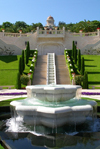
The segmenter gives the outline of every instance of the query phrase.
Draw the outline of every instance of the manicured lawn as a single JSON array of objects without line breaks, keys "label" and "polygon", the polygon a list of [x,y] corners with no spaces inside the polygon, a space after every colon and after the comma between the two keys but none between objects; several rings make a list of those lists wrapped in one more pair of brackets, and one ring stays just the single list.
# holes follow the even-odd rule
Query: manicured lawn
[{"label": "manicured lawn", "polygon": [[4,149],[3,146],[0,145],[0,149]]},{"label": "manicured lawn", "polygon": [[1,101],[0,102],[0,106],[10,106],[10,102],[16,100],[21,100],[26,98],[24,97],[20,97],[22,98],[16,98],[7,100]]},{"label": "manicured lawn", "polygon": [[[22,55],[18,55],[14,56],[0,56],[0,86],[15,85],[16,85],[17,75],[18,74],[19,60],[21,56]],[[30,57],[29,60],[29,62],[26,66],[25,64],[25,69],[23,73],[26,74],[30,72],[30,66],[32,62],[32,58],[34,57]],[[22,87],[24,87],[23,84]]]},{"label": "manicured lawn", "polygon": [[16,79],[18,70],[18,66],[20,55],[16,56],[0,56],[0,86],[5,85],[15,85],[16,83]]},{"label": "manicured lawn", "polygon": [[89,98],[82,97],[81,99],[88,100],[93,100],[97,102],[97,106],[100,106],[100,100]]},{"label": "manicured lawn", "polygon": [[88,79],[90,86],[91,84],[100,85],[100,55],[81,55],[84,57],[85,63],[85,71],[89,72],[88,73]]}]

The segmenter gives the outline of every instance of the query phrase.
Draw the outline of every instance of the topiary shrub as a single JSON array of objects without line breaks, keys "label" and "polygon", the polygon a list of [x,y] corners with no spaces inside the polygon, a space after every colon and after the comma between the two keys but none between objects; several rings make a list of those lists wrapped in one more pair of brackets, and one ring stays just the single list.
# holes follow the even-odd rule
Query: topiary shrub
[{"label": "topiary shrub", "polygon": [[83,76],[79,75],[75,76],[75,84],[78,85],[82,85],[83,80]]},{"label": "topiary shrub", "polygon": [[29,81],[29,77],[26,75],[22,75],[20,79],[22,84],[25,85],[27,85]]}]

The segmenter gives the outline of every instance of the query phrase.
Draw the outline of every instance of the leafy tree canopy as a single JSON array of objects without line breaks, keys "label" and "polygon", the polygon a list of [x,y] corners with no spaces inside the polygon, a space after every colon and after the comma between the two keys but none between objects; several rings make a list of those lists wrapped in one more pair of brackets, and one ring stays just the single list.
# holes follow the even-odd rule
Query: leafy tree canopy
[{"label": "leafy tree canopy", "polygon": [[[64,25],[65,29],[66,30],[70,30],[71,32],[75,32],[77,33],[81,30],[83,30],[83,32],[92,32],[97,31],[95,30],[99,27],[100,29],[100,21],[96,20],[90,21],[89,19],[88,21],[84,20],[85,21],[81,21],[77,23],[72,23],[66,24],[65,22],[61,21],[59,21],[58,25],[59,29],[62,29]],[[33,23],[30,25],[27,24],[23,21],[17,21],[13,24],[7,21],[8,22],[3,22],[1,26],[0,24],[0,31],[3,29],[5,29],[5,32],[10,32],[14,33],[15,31],[15,33],[19,32],[20,28],[21,29],[23,33],[31,32],[31,31],[35,32],[36,28],[38,27],[43,29],[43,27],[42,23],[38,22],[40,23]]]}]

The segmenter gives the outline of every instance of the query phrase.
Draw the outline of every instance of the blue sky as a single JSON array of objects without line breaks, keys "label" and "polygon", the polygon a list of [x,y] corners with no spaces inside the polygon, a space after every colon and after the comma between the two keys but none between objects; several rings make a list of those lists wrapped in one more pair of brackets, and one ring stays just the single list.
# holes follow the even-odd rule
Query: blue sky
[{"label": "blue sky", "polygon": [[14,23],[17,21],[23,21],[30,25],[33,23],[36,23],[41,22],[45,27],[47,17],[51,15],[54,18],[56,27],[58,25],[59,21],[62,21],[68,24],[71,23],[75,23],[81,21],[88,20],[93,21],[91,20],[96,20],[100,21],[100,0],[0,0],[0,24],[2,24],[4,22],[8,21],[12,23]]}]

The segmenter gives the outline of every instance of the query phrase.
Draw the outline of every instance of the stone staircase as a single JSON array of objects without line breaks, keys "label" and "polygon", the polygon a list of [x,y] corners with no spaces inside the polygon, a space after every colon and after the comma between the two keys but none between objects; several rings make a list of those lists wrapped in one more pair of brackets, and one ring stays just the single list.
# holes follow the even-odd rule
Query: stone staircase
[{"label": "stone staircase", "polygon": [[68,68],[67,68],[64,55],[56,55],[56,73],[57,81],[56,79],[57,84],[71,84],[69,74]]},{"label": "stone staircase", "polygon": [[[47,55],[41,55],[43,56],[38,56],[37,63],[34,74],[33,79],[33,83],[31,84],[36,85],[46,85],[47,83]],[[56,83],[59,84],[71,84],[69,74],[68,68],[67,68],[64,55],[58,55],[55,57],[56,71],[56,78],[57,76],[56,81]]]},{"label": "stone staircase", "polygon": [[37,63],[34,74],[33,79],[33,83],[31,84],[36,85],[46,85],[47,71],[47,55],[41,55],[43,56],[38,56]]},{"label": "stone staircase", "polygon": [[48,57],[47,70],[47,84],[56,84],[56,74],[55,61],[55,53],[48,53]]}]

